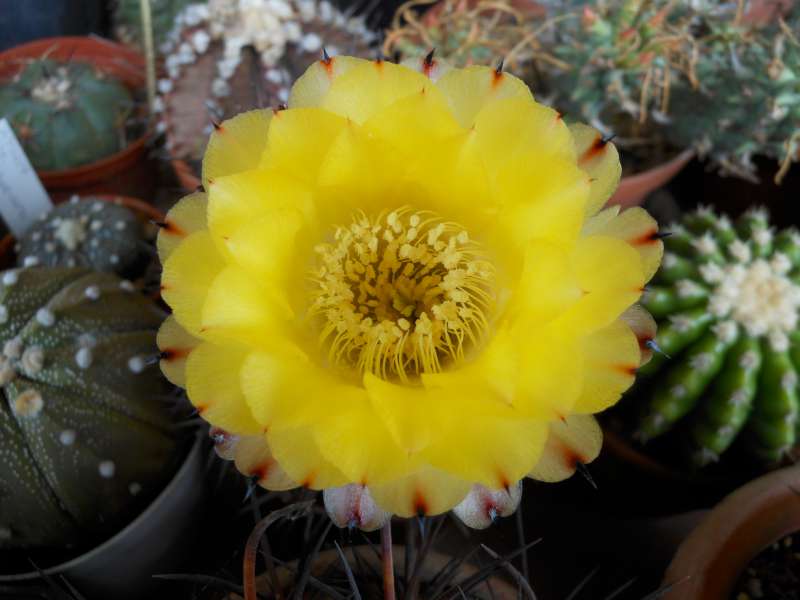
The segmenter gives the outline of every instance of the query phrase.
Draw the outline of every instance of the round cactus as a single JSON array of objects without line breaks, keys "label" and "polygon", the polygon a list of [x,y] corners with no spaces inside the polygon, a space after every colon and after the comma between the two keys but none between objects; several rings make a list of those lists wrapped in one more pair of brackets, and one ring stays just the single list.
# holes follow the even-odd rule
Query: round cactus
[{"label": "round cactus", "polygon": [[170,388],[157,367],[156,329],[165,317],[158,307],[114,275],[78,269],[34,268],[4,271],[0,276],[0,388],[0,547],[70,547],[97,540],[118,530],[158,493],[175,468],[176,439],[166,400]]},{"label": "round cactus", "polygon": [[0,118],[8,119],[33,166],[42,171],[69,169],[94,162],[125,148],[125,128],[134,105],[132,95],[121,83],[97,71],[90,64],[57,62],[49,59],[31,61],[15,78],[0,89]]},{"label": "round cactus", "polygon": [[[113,6],[113,18],[114,32],[117,38],[127,44],[142,45],[142,37],[141,0],[116,0]],[[155,44],[161,44],[173,27],[176,18],[187,5],[193,3],[193,0],[150,0],[151,6],[151,17]]]},{"label": "round cactus", "polygon": [[124,206],[88,197],[81,200],[75,195],[68,203],[60,204],[47,213],[19,239],[18,266],[40,266],[87,267],[94,270],[116,273],[120,275],[131,275],[140,270],[148,258],[143,245],[143,228],[135,214]]},{"label": "round cactus", "polygon": [[798,441],[798,369],[800,365],[800,333],[797,329],[800,300],[800,234],[791,229],[774,233],[765,210],[748,211],[735,223],[703,207],[672,228],[661,268],[642,303],[660,322],[654,347],[661,349],[641,371],[651,392],[639,421],[636,436],[644,443],[677,428],[687,440],[691,462],[698,468],[715,462],[736,442],[761,462],[779,461]]}]

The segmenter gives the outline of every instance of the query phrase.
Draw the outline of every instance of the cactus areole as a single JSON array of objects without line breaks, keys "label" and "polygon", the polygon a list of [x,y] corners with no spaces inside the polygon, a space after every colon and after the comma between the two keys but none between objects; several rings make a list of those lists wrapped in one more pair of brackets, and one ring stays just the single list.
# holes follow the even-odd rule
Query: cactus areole
[{"label": "cactus areole", "polygon": [[660,322],[656,342],[662,351],[641,372],[655,378],[647,384],[651,391],[638,424],[637,437],[644,443],[675,429],[680,432],[693,465],[700,467],[714,463],[735,444],[763,463],[779,462],[798,442],[798,368],[800,364],[800,332],[797,328],[800,308],[800,236],[795,230],[773,231],[764,210],[751,210],[734,223],[703,207],[672,228],[673,235],[667,239],[663,265],[642,302]]},{"label": "cactus areole", "polygon": [[0,548],[79,548],[117,532],[159,492],[175,468],[176,444],[165,398],[170,389],[154,362],[156,329],[165,316],[150,300],[135,292],[128,282],[111,275],[79,269],[36,268],[8,270],[0,274],[0,385]]},{"label": "cactus areole", "polygon": [[69,169],[92,163],[118,152],[126,146],[126,125],[135,103],[129,91],[122,83],[97,71],[89,64],[76,62],[72,63],[42,59],[32,61],[9,82],[4,82],[0,92],[0,118],[7,118],[33,166],[40,171],[55,171]]}]

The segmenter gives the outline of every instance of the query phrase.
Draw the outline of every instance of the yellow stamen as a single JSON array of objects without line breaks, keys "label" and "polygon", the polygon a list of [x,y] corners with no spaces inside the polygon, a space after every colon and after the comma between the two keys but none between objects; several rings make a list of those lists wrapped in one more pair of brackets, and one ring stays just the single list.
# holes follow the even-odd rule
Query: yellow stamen
[{"label": "yellow stamen", "polygon": [[444,364],[463,358],[466,344],[475,345],[485,336],[494,302],[494,268],[482,253],[481,248],[460,225],[443,221],[430,213],[401,208],[371,220],[364,214],[356,214],[350,227],[336,227],[334,243],[317,245],[318,268],[314,271],[311,314],[320,324],[319,338],[331,362],[388,379],[394,377],[407,382],[410,376],[441,371]]}]

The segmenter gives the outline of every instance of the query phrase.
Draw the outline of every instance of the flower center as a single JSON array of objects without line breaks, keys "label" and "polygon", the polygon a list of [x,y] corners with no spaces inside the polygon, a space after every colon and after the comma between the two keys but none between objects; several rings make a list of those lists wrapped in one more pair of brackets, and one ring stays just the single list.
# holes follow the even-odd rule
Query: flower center
[{"label": "flower center", "polygon": [[403,208],[371,219],[363,214],[355,215],[351,226],[335,228],[333,243],[317,245],[318,267],[312,274],[314,285],[311,313],[320,323],[319,338],[332,363],[354,367],[363,373],[368,372],[385,379],[394,377],[406,382],[410,376],[441,371],[445,364],[462,358],[467,346],[477,344],[487,332],[489,314],[494,304],[494,268],[484,256],[480,245],[470,240],[467,230],[457,224],[444,221],[431,213]]},{"label": "flower center", "polygon": [[711,313],[720,318],[728,317],[740,325],[752,336],[767,336],[776,351],[785,351],[789,345],[787,334],[791,333],[797,326],[800,303],[800,288],[787,276],[793,265],[784,254],[776,253],[770,260],[758,259],[750,262],[749,247],[741,243],[732,250],[739,255],[738,262],[721,266],[710,263],[700,269],[706,282],[716,284],[710,298],[709,306]]}]

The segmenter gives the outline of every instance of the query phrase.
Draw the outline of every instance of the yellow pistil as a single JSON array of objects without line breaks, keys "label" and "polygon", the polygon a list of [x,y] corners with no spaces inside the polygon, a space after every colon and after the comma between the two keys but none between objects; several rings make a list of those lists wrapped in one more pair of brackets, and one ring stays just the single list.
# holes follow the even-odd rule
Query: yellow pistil
[{"label": "yellow pistil", "polygon": [[431,213],[402,208],[371,219],[363,214],[356,215],[350,227],[337,227],[332,243],[318,245],[319,267],[313,274],[314,287],[311,313],[321,324],[319,338],[332,363],[356,368],[361,373],[369,372],[384,379],[395,377],[404,382],[416,374],[439,372],[445,363],[463,358],[466,346],[478,344],[488,329],[490,313],[494,305],[494,268],[462,226],[442,220]]}]

